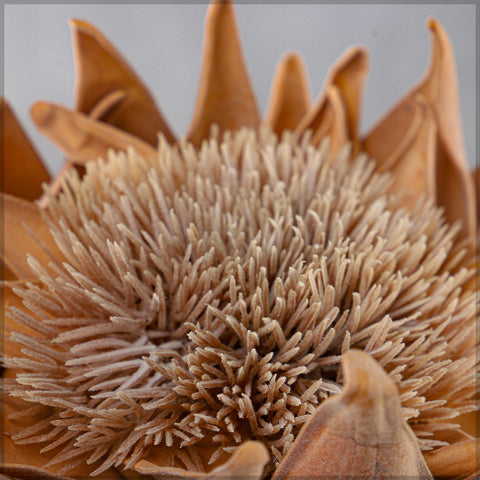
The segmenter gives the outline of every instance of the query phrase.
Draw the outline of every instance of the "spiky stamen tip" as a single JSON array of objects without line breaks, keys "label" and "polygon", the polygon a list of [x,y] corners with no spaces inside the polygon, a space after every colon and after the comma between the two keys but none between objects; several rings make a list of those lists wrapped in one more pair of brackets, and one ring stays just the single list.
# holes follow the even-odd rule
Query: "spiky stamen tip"
[{"label": "spiky stamen tip", "polygon": [[[424,450],[443,445],[441,432],[453,426],[441,421],[473,408],[474,377],[474,292],[462,288],[473,274],[473,268],[461,267],[462,253],[454,244],[456,230],[445,224],[439,211],[425,203],[409,214],[385,193],[390,179],[374,173],[373,163],[361,156],[350,162],[347,148],[331,163],[327,142],[318,149],[288,133],[279,141],[268,131],[243,131],[204,143],[199,153],[188,143],[175,148],[161,141],[158,157],[147,161],[134,153],[110,155],[107,162],[91,163],[82,181],[73,172],[57,200],[52,199],[46,215],[64,258],[62,264],[46,266],[30,261],[41,283],[16,290],[27,308],[9,311],[12,319],[36,330],[36,336],[14,333],[14,339],[26,348],[24,358],[9,359],[8,365],[23,371],[8,388],[11,395],[45,407],[44,420],[15,435],[16,442],[44,443],[44,450],[57,452],[48,464],[61,472],[82,461],[95,465],[94,474],[125,463],[129,468],[156,446],[163,446],[165,464],[200,472],[225,459],[242,442],[251,438],[263,442],[273,455],[266,474],[286,455],[302,425],[325,398],[342,390],[339,365],[343,355],[353,347],[370,353],[386,370],[399,389],[403,411]],[[198,454],[198,446],[207,447],[208,456]]]}]

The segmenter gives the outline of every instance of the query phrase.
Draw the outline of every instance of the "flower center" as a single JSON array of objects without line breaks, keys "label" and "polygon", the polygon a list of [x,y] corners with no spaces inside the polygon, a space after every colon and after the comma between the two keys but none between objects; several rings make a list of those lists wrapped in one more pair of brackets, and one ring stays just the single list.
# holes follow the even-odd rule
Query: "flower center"
[{"label": "flower center", "polygon": [[105,163],[92,164],[82,182],[73,175],[64,193],[48,208],[53,232],[65,257],[63,267],[46,273],[37,265],[42,288],[27,286],[21,294],[47,327],[41,340],[20,339],[35,357],[46,359],[42,368],[19,362],[26,371],[9,393],[53,409],[43,429],[57,428],[54,446],[60,449],[49,464],[62,465],[68,458],[98,464],[95,474],[123,461],[129,468],[159,445],[164,449],[166,463],[199,471],[223,459],[248,438],[263,441],[273,454],[270,469],[285,456],[302,425],[325,398],[342,390],[338,370],[342,355],[354,347],[368,352],[391,374],[405,400],[405,415],[418,427],[420,441],[431,434],[424,421],[437,403],[434,391],[428,401],[433,377],[446,388],[445,359],[453,359],[453,365],[470,347],[464,342],[452,352],[449,343],[460,323],[473,326],[466,308],[474,296],[453,294],[472,274],[456,267],[460,257],[448,257],[455,231],[443,227],[439,213],[426,205],[410,215],[396,206],[395,200],[385,195],[388,178],[373,174],[372,164],[362,157],[350,162],[347,150],[331,164],[326,144],[318,150],[287,135],[279,144],[266,130],[258,135],[246,130],[228,137],[221,145],[213,139],[197,154],[191,146],[173,148],[161,143],[158,160],[146,161],[133,154],[113,156]]}]

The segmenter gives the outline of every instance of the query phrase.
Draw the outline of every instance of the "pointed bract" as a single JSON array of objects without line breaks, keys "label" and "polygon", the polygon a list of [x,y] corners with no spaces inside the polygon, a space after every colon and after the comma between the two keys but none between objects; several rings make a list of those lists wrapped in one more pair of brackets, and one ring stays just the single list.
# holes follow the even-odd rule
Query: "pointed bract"
[{"label": "pointed bract", "polygon": [[96,27],[83,20],[71,20],[76,69],[75,106],[79,111],[89,115],[103,103],[111,104],[111,108],[105,108],[101,115],[96,115],[101,120],[140,138],[153,146],[157,145],[159,132],[163,133],[169,142],[174,143],[175,139],[169,127],[159,111],[151,94],[125,60],[115,48]]},{"label": "pointed bract", "polygon": [[11,270],[7,267],[3,261],[3,257],[1,257],[0,260],[0,281],[12,281],[16,280],[16,277]]},{"label": "pointed bract", "polygon": [[0,159],[3,178],[2,192],[29,200],[34,200],[40,197],[42,190],[41,186],[43,182],[48,182],[50,178],[49,174],[43,164],[24,132],[17,119],[10,107],[3,97],[0,97],[0,120],[1,124],[0,147]]},{"label": "pointed bract", "polygon": [[347,126],[347,114],[339,90],[334,86],[330,86],[326,93],[325,99],[322,103],[322,108],[318,110],[315,119],[315,127],[312,126],[312,144],[318,146],[323,139],[328,136],[330,143],[329,149],[330,161],[333,161],[339,150],[349,140],[349,136]]},{"label": "pointed bract", "polygon": [[[452,48],[445,32],[436,20],[429,18],[428,25],[430,30],[432,46],[431,61],[426,73],[419,83],[380,120],[365,137],[362,148],[382,166],[402,162],[404,158],[394,154],[410,128],[415,112],[415,107],[411,104],[420,93],[434,113],[438,129],[437,137],[436,188],[437,203],[446,208],[446,217],[451,222],[463,220],[463,234],[472,238],[475,230],[475,198],[473,182],[468,170],[462,138],[455,64]],[[406,183],[413,175],[406,170]]]},{"label": "pointed bract", "polygon": [[357,137],[360,120],[362,97],[366,78],[368,71],[368,53],[364,48],[356,46],[349,49],[344,53],[341,60],[338,64],[334,65],[330,72],[330,83],[339,89],[347,114],[347,124],[350,140],[355,141]]},{"label": "pointed bract", "polygon": [[475,188],[476,200],[477,222],[477,230],[480,225],[480,166],[477,166],[473,173],[473,177]]},{"label": "pointed bract", "polygon": [[[67,158],[60,170],[51,182],[49,186],[49,193],[50,194],[44,193],[40,199],[39,204],[41,208],[46,208],[50,200],[49,194],[54,195],[55,196],[60,192],[62,183],[68,172],[74,167],[82,177],[85,172],[85,167],[77,163],[73,160]],[[104,115],[108,111],[125,98],[125,93],[121,91],[114,91],[107,95],[98,103],[95,106],[87,116],[93,120],[100,120]]]},{"label": "pointed bract", "polygon": [[478,439],[460,442],[437,449],[432,452],[425,452],[425,458],[430,470],[435,477],[456,479],[459,478],[464,479],[476,472],[479,467],[477,462],[480,457],[480,444]]},{"label": "pointed bract", "polygon": [[177,468],[165,467],[157,465],[145,460],[140,460],[135,466],[135,470],[143,474],[148,474],[159,480],[166,479],[199,479],[206,480],[220,478],[234,478],[237,480],[256,480],[261,478],[262,471],[269,458],[266,447],[262,443],[253,441],[247,441],[238,447],[235,452],[225,464],[219,466],[208,473],[202,473],[189,471]]},{"label": "pointed bract", "polygon": [[[324,126],[326,104],[329,100],[329,93],[333,87],[337,90],[340,102],[343,120],[336,119],[329,125],[342,124],[341,129],[347,133],[347,139],[355,144],[357,139],[361,102],[365,81],[368,70],[368,53],[362,47],[350,47],[332,67],[328,75],[324,89],[317,101],[309,110],[298,126],[297,131],[302,132],[309,128],[314,131],[327,131],[329,135],[340,136],[337,132]],[[340,112],[340,108],[336,108],[336,112]]]},{"label": "pointed bract", "polygon": [[247,71],[241,47],[239,34],[236,23],[234,8],[229,0],[213,1],[209,7],[206,18],[203,60],[199,91],[191,123],[186,138],[198,148],[202,141],[210,136],[210,129],[212,124],[218,124],[221,133],[229,130],[233,131],[241,127],[248,127],[257,128],[260,123],[259,111]]},{"label": "pointed bract", "polygon": [[294,130],[306,113],[311,103],[311,96],[305,64],[301,56],[295,53],[290,53],[283,56],[280,60],[277,66],[271,88],[268,108],[264,118],[263,123],[271,127],[276,134],[280,136],[283,130]]},{"label": "pointed bract", "polygon": [[394,477],[403,478],[407,477],[428,479],[432,478],[424,461],[415,436],[404,420],[396,387],[378,363],[366,353],[352,349],[344,356],[343,365],[344,377],[346,383],[342,394],[330,398],[321,405],[303,427],[294,444],[274,474],[273,480],[286,479],[297,476],[323,476],[385,479]]},{"label": "pointed bract", "polygon": [[[33,274],[27,262],[27,255],[30,254],[42,264],[46,265],[53,259],[47,251],[58,258],[62,258],[47,225],[43,219],[39,209],[34,203],[1,193],[0,202],[2,209],[5,233],[4,238],[4,248],[2,253],[5,264],[18,279],[23,280],[32,278]],[[29,233],[33,233],[34,237]]]},{"label": "pointed bract", "polygon": [[[437,151],[437,127],[433,111],[419,94],[414,100],[415,114],[411,125],[403,141],[391,157],[392,164],[388,170],[393,174],[394,182],[390,191],[400,196],[402,204],[412,210],[420,197],[425,196],[431,198],[435,196],[436,192],[435,166]],[[396,157],[401,157],[402,161],[396,161]]]},{"label": "pointed bract", "polygon": [[32,107],[31,114],[38,129],[52,141],[60,150],[77,163],[83,163],[100,158],[106,158],[107,153],[110,148],[119,151],[125,151],[130,147],[134,148],[140,155],[147,159],[156,155],[156,150],[144,141],[134,136],[116,128],[90,118],[83,114],[58,105],[45,102],[38,102]]}]

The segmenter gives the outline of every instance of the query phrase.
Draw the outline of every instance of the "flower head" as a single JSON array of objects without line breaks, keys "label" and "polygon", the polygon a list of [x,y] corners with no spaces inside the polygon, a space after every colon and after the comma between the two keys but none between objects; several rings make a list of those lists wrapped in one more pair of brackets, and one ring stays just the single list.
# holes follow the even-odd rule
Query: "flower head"
[{"label": "flower head", "polygon": [[[5,472],[25,479],[35,467],[56,474],[117,475],[116,467],[146,475],[247,474],[280,478],[321,469],[330,474],[428,475],[444,473],[441,455],[461,459],[452,476],[474,473],[473,440],[452,422],[455,417],[475,409],[475,301],[470,192],[474,186],[456,155],[456,135],[446,136],[449,123],[442,116],[445,101],[431,105],[430,76],[364,140],[357,137],[358,104],[366,67],[364,50],[352,49],[332,70],[326,92],[309,111],[305,106],[298,57],[288,57],[281,67],[265,128],[260,122],[243,63],[230,3],[210,6],[202,86],[187,140],[176,143],[145,89],[107,41],[87,23],[74,22],[81,75],[77,104],[89,116],[41,102],[32,112],[37,123],[76,163],[88,160],[85,176],[73,170],[59,179],[42,202],[45,210],[5,195],[7,232],[6,265],[19,280],[7,294],[9,331],[5,378],[8,411]],[[445,161],[466,188],[463,208],[452,210],[465,219],[463,226],[451,226],[431,199],[417,198],[434,184],[427,173],[408,186],[404,172],[418,161],[420,151],[424,173]],[[91,66],[93,56],[116,73],[117,87],[94,98],[103,88]],[[344,456],[361,444],[378,459],[375,464],[365,457],[345,466]],[[14,235],[25,221],[33,237],[19,249]],[[380,174],[362,150],[379,152],[380,170],[389,165],[393,175]],[[154,125],[163,134],[156,151],[146,129]],[[446,36],[434,21],[430,25],[443,49]],[[21,445],[32,445],[31,464],[26,463]],[[401,131],[411,112],[417,129]],[[432,73],[443,75],[444,63],[433,62]],[[284,86],[295,79],[296,98]],[[378,138],[392,131],[385,146]],[[138,118],[154,118],[147,128]],[[231,54],[216,56],[220,45]],[[105,152],[110,145],[124,153]],[[100,152],[106,160],[90,161]],[[402,134],[406,147],[393,137]]]}]

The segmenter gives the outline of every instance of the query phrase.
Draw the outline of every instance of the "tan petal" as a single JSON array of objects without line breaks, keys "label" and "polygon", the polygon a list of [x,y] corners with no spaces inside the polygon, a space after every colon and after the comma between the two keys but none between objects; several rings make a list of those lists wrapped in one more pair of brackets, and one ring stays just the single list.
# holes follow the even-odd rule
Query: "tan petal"
[{"label": "tan petal", "polygon": [[367,135],[363,141],[363,150],[369,154],[377,163],[377,169],[382,172],[390,170],[397,162],[401,161],[402,155],[406,148],[412,141],[421,123],[422,117],[422,110],[418,104],[412,97],[408,97],[393,110],[388,113]]},{"label": "tan petal", "polygon": [[475,245],[476,223],[477,219],[475,190],[472,177],[466,166],[462,167],[455,160],[455,156],[449,149],[440,136],[437,148],[437,203],[445,208],[445,215],[450,224],[460,220],[462,221],[462,236],[470,238],[472,249]]},{"label": "tan petal", "polygon": [[296,476],[330,476],[334,478],[353,477],[357,479],[417,478],[432,478],[422,456],[415,436],[404,420],[396,387],[378,363],[366,353],[353,350],[344,355],[343,366],[344,377],[346,383],[342,394],[330,398],[321,405],[302,429],[294,444],[274,474],[273,480],[292,478]]},{"label": "tan petal", "polygon": [[480,444],[478,440],[470,440],[468,441],[460,442],[437,449],[431,452],[426,452],[424,456],[430,470],[435,477],[446,478],[465,478],[470,475],[473,475],[478,468],[477,459],[480,458]]},{"label": "tan petal", "polygon": [[[157,107],[151,94],[125,60],[115,48],[96,27],[85,21],[79,20],[71,20],[76,68],[75,108],[88,115],[102,106],[103,114],[94,116],[105,122],[136,136],[154,146],[158,144],[158,133],[162,132],[170,143],[174,143],[175,139]],[[110,104],[115,108],[104,108]]]},{"label": "tan petal", "polygon": [[33,467],[26,464],[21,465],[17,464],[6,463],[0,466],[0,471],[9,475],[10,475],[16,479],[27,480],[71,480],[71,477],[60,476],[49,472],[38,467]]},{"label": "tan petal", "polygon": [[363,47],[350,47],[344,54],[338,63],[333,68],[330,72],[330,83],[339,89],[347,114],[347,123],[350,140],[355,141],[357,137],[360,118],[362,96],[365,82],[368,71],[368,53]]},{"label": "tan petal", "polygon": [[0,267],[1,271],[0,280],[3,281],[12,281],[17,279],[17,278],[13,273],[5,264],[3,261],[3,257],[1,257],[0,260]]},{"label": "tan petal", "polygon": [[275,133],[280,137],[282,130],[294,130],[306,113],[311,103],[311,96],[305,64],[301,56],[295,53],[288,53],[282,57],[277,66],[271,88],[269,103],[263,122],[271,127]]},{"label": "tan petal", "polygon": [[156,155],[156,150],[144,141],[134,136],[102,122],[97,121],[81,113],[66,108],[62,106],[45,102],[38,102],[32,106],[31,115],[38,129],[45,135],[61,150],[70,158],[75,159],[76,162],[83,163],[100,158],[106,158],[109,148],[123,152],[132,146],[142,157],[149,158]]},{"label": "tan petal", "polygon": [[[32,279],[32,273],[27,261],[27,255],[30,254],[43,264],[51,263],[53,257],[62,258],[47,225],[41,215],[39,208],[33,203],[9,195],[1,194],[0,202],[3,207],[3,213],[5,233],[4,238],[3,261],[19,280]],[[33,233],[33,237],[29,232]]]},{"label": "tan petal", "polygon": [[[451,429],[442,430],[435,433],[435,439],[441,441],[452,444],[455,443],[472,440],[474,438],[466,432],[460,430],[451,428]],[[461,423],[457,418],[455,419],[455,423]]]},{"label": "tan petal", "polygon": [[[68,173],[74,167],[80,175],[83,176],[85,172],[85,167],[75,162],[75,159],[66,159],[62,167],[51,182],[49,186],[49,192],[43,194],[39,201],[40,208],[46,208],[49,202],[50,194],[56,196],[61,190],[62,182]],[[115,107],[119,102],[125,98],[126,93],[122,91],[113,91],[102,98],[88,114],[89,117],[94,120],[100,120],[111,109]]]},{"label": "tan petal", "polygon": [[318,146],[323,139],[328,136],[330,140],[330,162],[334,159],[339,150],[349,139],[347,127],[347,114],[339,91],[335,86],[330,86],[326,93],[325,100],[322,104],[322,108],[317,113],[314,124],[312,126],[312,135],[311,142]]},{"label": "tan petal", "polygon": [[212,124],[218,124],[221,133],[227,130],[235,130],[243,126],[255,128],[259,126],[260,120],[258,108],[248,75],[241,47],[239,33],[237,28],[234,9],[230,0],[212,0],[206,16],[203,63],[198,95],[191,123],[186,138],[199,148],[202,141],[210,136],[210,128]]},{"label": "tan petal", "polygon": [[466,165],[466,154],[464,149],[459,104],[455,62],[453,51],[449,38],[438,21],[430,17],[427,23],[431,38],[432,48],[430,64],[425,75],[418,85],[416,90],[424,95],[430,102],[438,116],[440,134],[444,140],[448,149],[455,153],[454,161],[461,165]]},{"label": "tan petal", "polygon": [[[327,78],[324,90],[314,105],[307,113],[298,126],[297,131],[302,132],[309,128],[315,131],[321,129],[321,125],[324,120],[324,114],[325,104],[328,100],[332,85],[338,92],[342,107],[343,115],[345,118],[344,123],[341,128],[347,132],[347,139],[355,143],[357,139],[361,105],[361,99],[365,81],[368,70],[368,54],[365,49],[358,47],[350,47],[332,67]],[[340,121],[336,120],[334,123],[340,125]],[[323,130],[327,130],[323,126]]]},{"label": "tan petal", "polygon": [[[412,103],[417,95],[421,94],[434,113],[438,128],[436,171],[436,192],[438,204],[445,207],[447,219],[451,222],[461,219],[463,223],[463,232],[472,238],[475,230],[475,198],[473,182],[468,170],[462,137],[454,56],[448,37],[438,22],[431,18],[428,23],[431,35],[432,46],[431,61],[426,73],[420,82],[378,122],[366,136],[363,142],[363,148],[381,165],[392,164],[392,154],[408,134],[415,114],[415,109]],[[396,156],[395,162],[403,162],[403,157]]]},{"label": "tan petal", "polygon": [[179,479],[196,478],[205,480],[216,478],[234,478],[238,480],[253,480],[260,479],[263,469],[269,458],[266,447],[262,443],[253,441],[247,441],[238,447],[235,452],[226,463],[214,469],[207,474],[187,471],[180,468],[162,467],[145,460],[141,460],[134,466],[135,470],[143,474],[147,474],[151,475],[156,479]]},{"label": "tan petal", "polygon": [[42,191],[41,184],[49,181],[50,177],[33,147],[25,134],[13,112],[3,97],[0,97],[0,119],[3,119],[2,135],[0,135],[0,146],[2,154],[0,158],[3,177],[3,184],[2,191],[15,196],[29,200],[35,200],[41,195]]},{"label": "tan petal", "polygon": [[455,418],[454,422],[460,424],[462,431],[475,438],[480,437],[480,411],[475,411],[465,414],[461,415]]},{"label": "tan petal", "polygon": [[[394,183],[390,190],[400,196],[402,204],[410,209],[414,207],[421,195],[425,194],[431,198],[435,198],[436,188],[435,166],[437,151],[437,127],[433,111],[419,94],[413,101],[415,112],[409,130],[400,144],[390,157],[391,164],[390,169],[394,176]],[[397,161],[400,157],[402,161]]]},{"label": "tan petal", "polygon": [[477,230],[480,225],[480,166],[479,166],[474,170],[473,174],[473,178],[475,187],[476,200],[477,222]]}]

